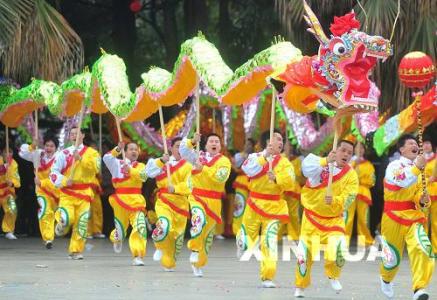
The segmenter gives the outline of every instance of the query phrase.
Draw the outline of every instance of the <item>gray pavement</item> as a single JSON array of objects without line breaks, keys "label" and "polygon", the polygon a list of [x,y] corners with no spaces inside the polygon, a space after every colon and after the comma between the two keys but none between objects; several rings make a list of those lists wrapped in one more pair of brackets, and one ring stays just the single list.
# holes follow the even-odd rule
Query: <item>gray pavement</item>
[{"label": "gray pavement", "polygon": [[[293,276],[295,268],[294,256],[290,261],[279,261],[276,279],[279,289],[261,289],[258,277],[259,263],[252,258],[249,262],[240,262],[235,257],[235,244],[233,240],[214,241],[209,264],[204,270],[204,278],[193,278],[188,260],[189,252],[185,247],[182,253],[175,273],[165,273],[158,264],[152,260],[154,249],[152,242],[148,241],[148,251],[144,267],[134,267],[130,265],[131,259],[126,242],[122,254],[113,253],[111,243],[107,240],[89,240],[84,261],[72,261],[67,258],[67,239],[56,239],[54,249],[46,250],[38,238],[21,238],[15,241],[6,240],[1,236],[0,241],[0,299],[162,299],[252,299],[293,299]],[[337,296],[331,289],[324,275],[322,262],[316,262],[313,268],[313,284],[306,292],[306,299],[384,299],[379,291],[378,262],[359,261],[346,263],[341,278],[343,292]],[[410,289],[411,279],[408,261],[404,258],[395,282],[396,299],[413,299]],[[428,290],[431,294],[431,299],[437,299],[437,281],[435,277]]]}]

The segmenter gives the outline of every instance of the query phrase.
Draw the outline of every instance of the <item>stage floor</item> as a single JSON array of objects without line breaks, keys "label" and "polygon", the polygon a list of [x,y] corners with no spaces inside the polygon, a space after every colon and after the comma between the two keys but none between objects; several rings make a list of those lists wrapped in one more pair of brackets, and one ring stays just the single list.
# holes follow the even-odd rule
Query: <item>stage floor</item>
[{"label": "stage floor", "polygon": [[[278,261],[278,271],[275,282],[279,285],[277,289],[261,289],[258,276],[259,264],[254,258],[247,262],[237,261],[234,240],[216,240],[213,245],[208,266],[204,270],[204,278],[193,278],[188,260],[189,252],[185,247],[181,254],[176,271],[172,273],[164,272],[158,263],[152,260],[154,249],[153,243],[149,240],[148,251],[144,267],[133,267],[127,243],[125,243],[122,254],[114,254],[109,240],[89,240],[84,261],[73,261],[67,258],[67,239],[57,239],[52,250],[46,250],[38,238],[21,238],[15,241],[9,241],[0,236],[0,299],[138,299],[200,299],[204,300],[221,299],[293,299],[293,284],[296,259],[292,256],[291,261]],[[313,284],[306,292],[306,299],[385,299],[379,290],[378,262],[359,261],[346,263],[341,279],[344,291],[338,296],[332,291],[327,280],[324,276],[322,262],[316,262],[313,268]],[[395,287],[396,299],[412,299],[409,263],[404,257],[400,270],[394,283]],[[437,299],[437,273],[428,289],[432,299]]]}]

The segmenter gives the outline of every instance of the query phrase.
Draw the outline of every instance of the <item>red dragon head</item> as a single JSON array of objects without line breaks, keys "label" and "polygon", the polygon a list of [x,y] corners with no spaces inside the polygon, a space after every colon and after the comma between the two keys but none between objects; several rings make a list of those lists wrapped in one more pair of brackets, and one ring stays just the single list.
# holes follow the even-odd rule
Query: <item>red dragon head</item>
[{"label": "red dragon head", "polygon": [[332,34],[329,40],[325,34],[317,18],[304,0],[304,6],[306,14],[305,19],[311,28],[307,29],[317,38],[320,43],[318,57],[312,61],[313,78],[316,82],[316,85],[322,88],[322,93],[328,91],[333,91],[332,96],[323,97],[321,98],[338,108],[354,108],[360,110],[372,110],[377,108],[380,92],[375,83],[371,81],[369,77],[378,59],[386,60],[392,53],[392,48],[389,41],[379,36],[372,36],[358,30],[360,26],[360,22],[354,18],[356,13],[352,12],[341,17],[335,17],[333,22],[330,27]]}]

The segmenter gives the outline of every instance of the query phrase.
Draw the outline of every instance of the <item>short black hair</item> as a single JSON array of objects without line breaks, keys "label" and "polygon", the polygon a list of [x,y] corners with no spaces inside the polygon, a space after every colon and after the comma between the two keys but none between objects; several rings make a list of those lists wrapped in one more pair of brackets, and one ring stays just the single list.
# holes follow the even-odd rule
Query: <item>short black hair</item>
[{"label": "short black hair", "polygon": [[343,139],[341,140],[337,143],[337,147],[340,147],[342,143],[344,143],[348,144],[352,146],[353,149],[354,147],[354,143],[348,140]]},{"label": "short black hair", "polygon": [[402,136],[401,136],[398,141],[397,146],[398,150],[399,149],[402,147],[404,147],[407,140],[413,140],[417,142],[416,137],[410,134],[406,134]]},{"label": "short black hair", "polygon": [[247,141],[251,143],[253,147],[256,145],[256,141],[255,140],[251,138],[247,138]]},{"label": "short black hair", "polygon": [[177,142],[182,141],[182,137],[176,137],[175,139],[174,137],[171,141],[171,147],[173,147]]},{"label": "short black hair", "polygon": [[[270,130],[266,130],[261,134],[260,141],[261,146],[264,150],[267,146],[267,142],[270,138]],[[277,129],[275,129],[274,128],[273,133],[277,133],[281,135],[282,138],[282,136],[281,132]]]},{"label": "short black hair", "polygon": [[208,139],[211,137],[216,137],[220,139],[221,141],[221,136],[215,133],[210,133],[206,135],[205,138],[205,143],[207,143]]},{"label": "short black hair", "polygon": [[46,134],[43,138],[43,143],[44,145],[48,142],[50,141],[54,143],[56,148],[58,148],[59,144],[59,141],[54,134]]},{"label": "short black hair", "polygon": [[426,134],[424,135],[423,136],[423,142],[427,142],[426,141],[431,143],[432,146],[434,146],[433,140],[432,139],[430,135]]},{"label": "short black hair", "polygon": [[140,149],[139,144],[134,141],[130,141],[125,144],[125,149],[123,150],[127,151],[129,145],[133,144],[137,146],[140,151]]}]

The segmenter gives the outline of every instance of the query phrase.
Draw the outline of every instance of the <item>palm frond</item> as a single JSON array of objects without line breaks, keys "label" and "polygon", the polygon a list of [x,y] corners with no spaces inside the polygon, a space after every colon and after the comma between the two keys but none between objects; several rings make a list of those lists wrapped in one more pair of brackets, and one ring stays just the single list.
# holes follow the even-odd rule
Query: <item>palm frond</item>
[{"label": "palm frond", "polygon": [[[0,61],[5,75],[14,79],[22,83],[26,82],[32,77],[37,77],[46,80],[60,82],[77,72],[82,70],[84,61],[84,52],[82,43],[79,37],[60,14],[44,0],[32,0],[34,5],[31,13],[26,19],[20,19],[20,21],[15,29],[13,38],[0,54]],[[0,25],[3,21],[3,15],[0,15]],[[16,8],[17,11],[23,10],[23,7]]]}]

